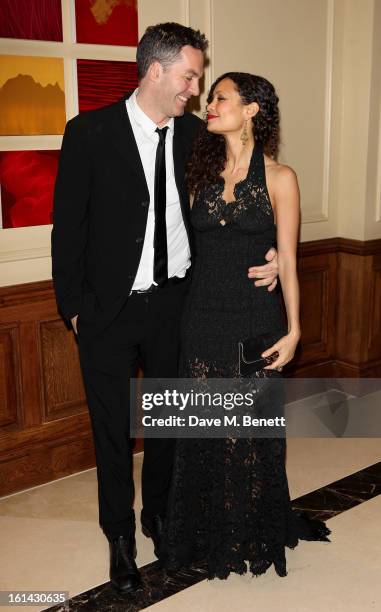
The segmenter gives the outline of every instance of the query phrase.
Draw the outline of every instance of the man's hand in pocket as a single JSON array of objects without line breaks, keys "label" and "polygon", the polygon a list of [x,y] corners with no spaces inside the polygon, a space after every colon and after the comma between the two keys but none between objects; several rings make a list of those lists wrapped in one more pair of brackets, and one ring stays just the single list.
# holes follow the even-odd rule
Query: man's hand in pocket
[{"label": "man's hand in pocket", "polygon": [[78,334],[77,327],[77,323],[78,315],[77,315],[72,318],[71,319],[71,323],[73,328],[76,335]]}]

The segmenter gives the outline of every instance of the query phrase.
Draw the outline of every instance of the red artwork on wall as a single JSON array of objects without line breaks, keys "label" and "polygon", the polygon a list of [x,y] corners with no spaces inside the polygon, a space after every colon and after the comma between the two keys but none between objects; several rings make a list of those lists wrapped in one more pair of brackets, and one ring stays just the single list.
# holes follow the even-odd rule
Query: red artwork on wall
[{"label": "red artwork on wall", "polygon": [[76,26],[76,38],[78,43],[102,44],[132,46],[137,46],[138,42],[138,33],[137,0],[75,0]]},{"label": "red artwork on wall", "polygon": [[52,224],[53,195],[58,163],[59,151],[55,150],[37,151],[14,151],[0,152],[0,186],[2,221],[3,228],[12,228],[30,226]]},{"label": "red artwork on wall", "polygon": [[62,29],[61,0],[1,0],[0,5],[0,37],[7,38],[28,39],[50,41],[62,41]]},{"label": "red artwork on wall", "polygon": [[138,81],[137,66],[135,62],[110,61],[96,60],[85,60],[81,59],[77,61],[79,112],[98,108],[117,101],[127,92],[133,90],[137,87]]}]

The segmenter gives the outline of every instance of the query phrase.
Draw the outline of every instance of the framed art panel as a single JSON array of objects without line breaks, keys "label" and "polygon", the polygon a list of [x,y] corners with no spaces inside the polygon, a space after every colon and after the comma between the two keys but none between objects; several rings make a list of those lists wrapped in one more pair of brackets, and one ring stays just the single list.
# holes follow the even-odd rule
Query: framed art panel
[{"label": "framed art panel", "polygon": [[11,228],[52,224],[53,193],[57,170],[59,154],[58,150],[34,151],[0,151],[0,187],[1,209],[1,225],[4,229]]},{"label": "framed art panel", "polygon": [[9,55],[0,55],[0,136],[62,134],[64,130],[66,118],[65,109],[64,76],[63,62],[62,58]]},{"label": "framed art panel", "polygon": [[96,60],[87,60],[77,59],[78,91],[79,112],[101,107],[114,102],[118,100],[128,91],[135,89],[138,83],[137,66],[135,62],[110,61]]},{"label": "framed art panel", "polygon": [[138,42],[138,31],[137,0],[75,0],[76,36],[77,43],[137,46]]},{"label": "framed art panel", "polygon": [[63,42],[62,29],[61,0],[0,0],[0,37],[7,38],[26,39]]}]

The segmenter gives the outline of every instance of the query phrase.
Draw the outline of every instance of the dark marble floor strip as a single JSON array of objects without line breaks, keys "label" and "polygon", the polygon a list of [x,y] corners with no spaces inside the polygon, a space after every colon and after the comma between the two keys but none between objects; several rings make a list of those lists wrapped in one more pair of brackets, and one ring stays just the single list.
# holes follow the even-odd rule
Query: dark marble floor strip
[{"label": "dark marble floor strip", "polygon": [[[158,561],[140,567],[142,582],[142,587],[135,593],[131,595],[120,595],[116,593],[109,582],[98,586],[72,598],[65,604],[48,608],[44,612],[137,612],[150,606],[206,579],[206,569],[196,568],[189,568],[170,573],[160,568]],[[293,500],[292,505],[294,509],[306,512],[312,518],[326,520],[374,497],[381,494],[381,461],[361,470]]]},{"label": "dark marble floor strip", "polygon": [[302,510],[308,514],[311,518],[316,518],[324,521],[331,518],[336,515],[381,494],[381,461],[368,467],[304,495],[292,501],[293,509]]}]

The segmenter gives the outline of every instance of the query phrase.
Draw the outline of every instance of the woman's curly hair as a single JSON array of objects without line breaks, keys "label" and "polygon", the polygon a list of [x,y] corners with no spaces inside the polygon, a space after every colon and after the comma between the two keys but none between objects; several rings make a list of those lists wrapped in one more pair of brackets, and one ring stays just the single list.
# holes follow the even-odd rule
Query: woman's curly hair
[{"label": "woman's curly hair", "polygon": [[[207,100],[209,104],[212,100],[214,90],[219,82],[227,78],[233,81],[244,105],[255,102],[259,105],[259,110],[252,120],[252,127],[255,140],[262,143],[265,153],[276,160],[279,144],[279,120],[278,97],[273,85],[263,77],[241,72],[229,72],[222,75],[212,84]],[[208,132],[206,122],[201,128],[199,133],[195,140],[187,169],[187,181],[190,194],[194,193],[207,184],[214,184],[226,165],[226,153],[225,138],[221,135]]]}]

